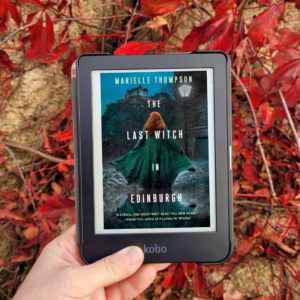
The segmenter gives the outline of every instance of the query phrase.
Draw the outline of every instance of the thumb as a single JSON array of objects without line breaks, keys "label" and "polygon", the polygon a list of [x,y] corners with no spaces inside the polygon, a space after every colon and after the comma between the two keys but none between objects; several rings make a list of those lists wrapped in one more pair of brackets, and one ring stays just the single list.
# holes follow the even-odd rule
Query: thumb
[{"label": "thumb", "polygon": [[124,249],[114,254],[104,258],[90,265],[83,266],[78,269],[79,273],[77,278],[82,278],[82,282],[87,282],[86,286],[90,290],[86,291],[91,294],[97,290],[104,287],[120,281],[130,276],[137,271],[143,262],[144,258],[144,253],[140,248],[135,246],[131,246]]}]

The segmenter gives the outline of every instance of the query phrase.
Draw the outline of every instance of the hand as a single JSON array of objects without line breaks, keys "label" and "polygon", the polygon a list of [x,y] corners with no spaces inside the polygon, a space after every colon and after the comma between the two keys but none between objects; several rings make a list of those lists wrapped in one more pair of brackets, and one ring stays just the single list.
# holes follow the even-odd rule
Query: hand
[{"label": "hand", "polygon": [[81,258],[78,244],[76,244],[75,237],[75,224],[70,229],[60,236],[55,239],[45,247],[37,261],[22,284],[13,300],[29,299],[32,300],[72,300],[76,299],[93,300],[101,300],[105,299],[118,300],[128,300],[132,299],[138,295],[150,285],[154,279],[157,271],[167,267],[170,264],[152,264],[142,265],[144,257],[143,251],[138,247],[128,247],[114,254],[96,262],[90,265],[86,265]]}]

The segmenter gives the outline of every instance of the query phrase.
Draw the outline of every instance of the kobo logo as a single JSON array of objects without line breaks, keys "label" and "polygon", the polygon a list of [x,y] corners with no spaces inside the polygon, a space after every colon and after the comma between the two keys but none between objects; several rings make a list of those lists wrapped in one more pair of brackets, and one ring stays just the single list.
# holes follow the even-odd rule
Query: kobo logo
[{"label": "kobo logo", "polygon": [[156,243],[154,247],[146,247],[146,245],[144,245],[144,254],[148,254],[159,253],[166,253],[167,251],[167,247],[165,246],[161,246],[163,247],[157,246]]}]

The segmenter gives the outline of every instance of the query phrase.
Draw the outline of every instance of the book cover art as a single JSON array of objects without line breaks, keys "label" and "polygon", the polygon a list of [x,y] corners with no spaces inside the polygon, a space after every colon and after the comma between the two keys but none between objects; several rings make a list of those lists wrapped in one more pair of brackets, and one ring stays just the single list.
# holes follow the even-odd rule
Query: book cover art
[{"label": "book cover art", "polygon": [[208,97],[207,70],[200,71],[112,72],[100,73],[101,121],[102,184],[103,230],[157,229],[200,228],[211,228],[210,172],[209,168]]}]

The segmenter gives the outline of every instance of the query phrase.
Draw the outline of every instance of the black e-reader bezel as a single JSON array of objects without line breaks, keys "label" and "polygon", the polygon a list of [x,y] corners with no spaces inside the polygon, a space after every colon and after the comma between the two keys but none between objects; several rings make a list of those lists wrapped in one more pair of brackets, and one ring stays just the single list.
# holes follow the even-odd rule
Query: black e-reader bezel
[{"label": "black e-reader bezel", "polygon": [[[231,129],[231,65],[228,55],[220,51],[199,51],[191,53],[169,54],[162,55],[118,56],[106,54],[83,54],[75,61],[76,75],[72,74],[73,80],[72,85],[74,136],[75,168],[77,241],[80,245],[82,258],[87,263],[91,263],[130,245],[136,245],[142,248],[156,245],[166,247],[167,251],[158,253],[145,254],[144,263],[187,262],[196,262],[200,264],[220,264],[229,259],[233,251],[233,219],[231,146],[232,142]],[[145,233],[95,234],[95,228],[93,164],[92,85],[92,70],[99,70],[133,70],[192,69],[213,68],[214,92],[214,136],[208,136],[214,139],[215,149],[216,232],[190,232],[178,233],[175,228],[173,233]]]}]

